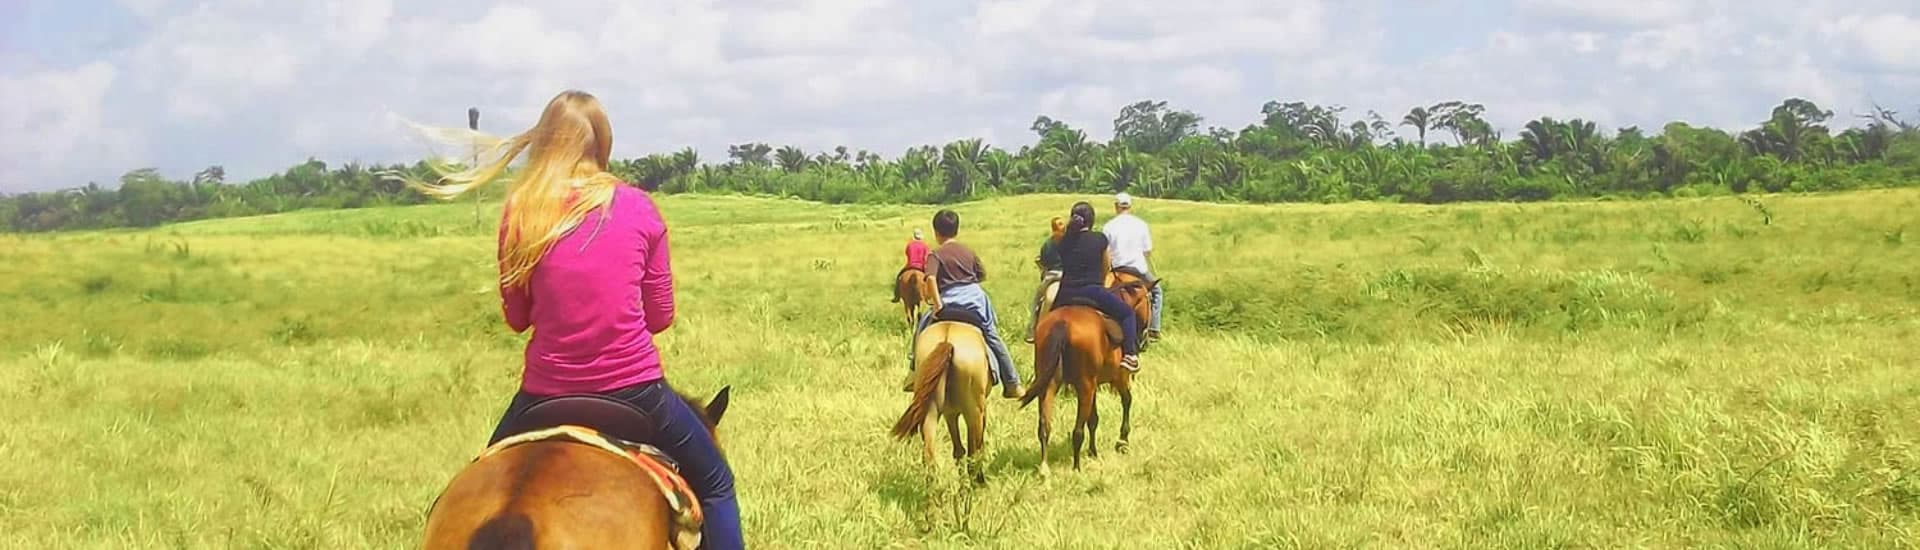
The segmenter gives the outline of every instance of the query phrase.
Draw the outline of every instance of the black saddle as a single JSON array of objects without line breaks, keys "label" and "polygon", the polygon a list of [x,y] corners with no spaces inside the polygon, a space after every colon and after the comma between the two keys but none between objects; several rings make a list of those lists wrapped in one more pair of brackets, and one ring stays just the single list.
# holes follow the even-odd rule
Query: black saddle
[{"label": "black saddle", "polygon": [[651,418],[634,406],[610,397],[596,394],[565,394],[541,399],[507,420],[507,433],[518,434],[567,425],[583,426],[627,443],[651,443],[657,439],[658,428]]},{"label": "black saddle", "polygon": [[961,307],[950,307],[944,306],[934,313],[931,320],[935,322],[946,321],[963,323],[982,328],[986,327],[986,321],[983,316],[969,308]]}]

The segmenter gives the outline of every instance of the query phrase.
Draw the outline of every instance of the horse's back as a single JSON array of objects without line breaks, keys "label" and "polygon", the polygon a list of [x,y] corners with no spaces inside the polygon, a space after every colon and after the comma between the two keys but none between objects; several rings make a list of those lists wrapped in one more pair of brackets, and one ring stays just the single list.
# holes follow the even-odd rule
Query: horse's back
[{"label": "horse's back", "polygon": [[668,548],[670,505],[648,473],[628,458],[588,445],[554,441],[539,441],[518,445],[478,460],[457,474],[436,504],[428,520],[424,547],[430,550],[496,548]]},{"label": "horse's back", "polygon": [[[985,342],[984,334],[979,327],[959,322],[944,321],[931,324],[918,337],[915,342],[916,354],[923,360],[943,341],[952,347],[952,367],[955,379],[969,381],[982,393],[989,384],[989,351]],[[950,392],[960,390],[950,386]]]},{"label": "horse's back", "polygon": [[1040,321],[1036,341],[1042,343],[1052,330],[1066,330],[1067,360],[1076,365],[1091,366],[1096,379],[1109,382],[1118,375],[1118,343],[1108,337],[1106,325],[1108,319],[1098,310],[1084,305],[1071,305],[1048,312]]},{"label": "horse's back", "polygon": [[919,272],[911,269],[905,269],[896,274],[895,297],[901,300],[917,300],[919,296]]}]

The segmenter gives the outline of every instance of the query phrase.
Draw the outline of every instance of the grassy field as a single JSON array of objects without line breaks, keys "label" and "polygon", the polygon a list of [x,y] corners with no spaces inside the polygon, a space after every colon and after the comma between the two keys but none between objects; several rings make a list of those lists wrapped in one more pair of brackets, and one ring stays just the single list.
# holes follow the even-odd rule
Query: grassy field
[{"label": "grassy field", "polygon": [[[673,228],[681,318],[663,340],[670,378],[690,393],[734,386],[723,442],[738,473],[748,538],[757,548],[1913,547],[1920,527],[1920,190],[1762,197],[1764,208],[1733,199],[1427,207],[1373,204],[1254,207],[1147,201],[1139,210],[1153,225],[1167,291],[1167,341],[1144,354],[1132,454],[1104,454],[1078,473],[1066,468],[1065,428],[1058,429],[1053,479],[1036,477],[1035,412],[996,398],[989,413],[988,486],[970,489],[950,467],[928,472],[916,445],[884,435],[903,407],[904,325],[885,291],[910,228],[931,217],[929,207],[837,207],[750,198],[674,196],[661,201]],[[306,213],[194,223],[146,231],[0,237],[0,546],[11,548],[243,547],[268,548],[406,547],[415,543],[427,506],[448,478],[478,451],[517,381],[520,338],[503,327],[492,285],[492,223],[477,225],[466,205]],[[965,238],[986,260],[1006,332],[1019,338],[1044,224],[1074,199],[1052,195],[961,204]],[[1031,346],[1014,344],[1023,375],[1031,376]],[[1118,399],[1100,401],[1117,420]]]}]

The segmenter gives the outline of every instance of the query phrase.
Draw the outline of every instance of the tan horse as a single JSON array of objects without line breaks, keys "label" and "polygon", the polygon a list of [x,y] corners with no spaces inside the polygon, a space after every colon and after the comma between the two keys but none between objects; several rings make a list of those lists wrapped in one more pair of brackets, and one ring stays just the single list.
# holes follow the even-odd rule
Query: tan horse
[{"label": "tan horse", "polygon": [[[977,482],[984,482],[984,473],[975,459],[984,446],[985,417],[990,383],[988,352],[981,329],[969,324],[951,321],[938,321],[930,324],[915,341],[916,368],[910,380],[913,396],[908,406],[891,430],[893,437],[904,440],[918,430],[923,440],[925,461],[931,465],[934,460],[935,420],[930,416],[935,410],[945,421],[955,461],[962,461]],[[958,425],[963,418],[967,426],[967,437],[963,446]]]},{"label": "tan horse", "polygon": [[[459,471],[435,502],[427,520],[422,548],[430,550],[456,550],[543,548],[612,548],[673,549],[672,506],[654,478],[632,458],[592,445],[560,440],[543,440],[518,444],[480,458]],[[713,433],[728,404],[728,389],[724,389],[706,406],[683,396]]]},{"label": "tan horse", "polygon": [[931,308],[937,305],[938,296],[933,278],[923,270],[912,268],[906,268],[897,273],[892,302],[904,304],[905,316],[909,328],[917,325],[922,306]]},{"label": "tan horse", "polygon": [[[1129,446],[1132,398],[1131,389],[1132,373],[1121,366],[1119,344],[1121,335],[1119,326],[1090,305],[1065,305],[1044,314],[1037,329],[1035,353],[1035,379],[1021,400],[1022,408],[1036,399],[1040,401],[1038,436],[1040,447],[1039,471],[1043,476],[1049,473],[1047,459],[1053,415],[1053,402],[1057,394],[1072,388],[1078,407],[1072,435],[1074,469],[1081,468],[1081,450],[1084,443],[1089,457],[1097,457],[1097,430],[1099,418],[1096,400],[1098,386],[1105,385],[1113,389],[1121,399],[1123,417],[1116,451],[1125,452]],[[1138,310],[1154,283],[1132,281],[1110,290]]]},{"label": "tan horse", "polygon": [[1035,342],[1035,334],[1040,318],[1050,311],[1060,288],[1060,280],[1049,281],[1040,289],[1036,298],[1039,302],[1033,316],[1027,328],[1026,342],[1030,344]]},{"label": "tan horse", "polygon": [[1049,281],[1044,289],[1043,296],[1039,311],[1044,316],[1045,312],[1050,311],[1060,288],[1061,282],[1058,280]]}]

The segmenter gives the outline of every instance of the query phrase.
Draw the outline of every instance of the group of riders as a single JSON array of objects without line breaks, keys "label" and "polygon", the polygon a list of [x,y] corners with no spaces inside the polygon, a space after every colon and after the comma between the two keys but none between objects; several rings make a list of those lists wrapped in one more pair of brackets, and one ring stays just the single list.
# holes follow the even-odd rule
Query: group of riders
[{"label": "group of riders", "polygon": [[[1083,201],[1073,205],[1067,219],[1053,217],[1050,234],[1041,245],[1034,262],[1043,274],[1030,302],[1025,341],[1033,344],[1036,323],[1046,312],[1041,311],[1050,287],[1058,283],[1054,303],[1063,303],[1075,299],[1095,304],[1101,312],[1121,326],[1121,367],[1137,373],[1142,335],[1134,308],[1105,289],[1110,273],[1126,273],[1144,281],[1152,281],[1150,262],[1153,247],[1149,225],[1133,213],[1133,198],[1125,192],[1114,195],[1114,217],[1097,231],[1093,229],[1097,217],[1093,205]],[[1023,395],[1018,370],[997,327],[997,313],[982,285],[986,270],[975,252],[959,240],[960,217],[952,210],[941,210],[931,219],[937,246],[930,251],[917,227],[905,249],[906,264],[902,271],[921,271],[931,278],[936,288],[940,312],[959,308],[976,320],[990,352],[992,382],[1001,385],[1003,397],[1014,400]],[[1159,339],[1163,295],[1160,285],[1150,286],[1151,316],[1146,322],[1145,339]],[[920,317],[913,333],[923,331],[940,313],[930,311]],[[915,358],[909,353],[910,366]]]},{"label": "group of riders", "polygon": [[[448,200],[500,179],[515,160],[525,157],[507,191],[498,236],[499,293],[506,324],[516,332],[533,331],[525,348],[522,380],[489,440],[489,448],[451,481],[428,515],[425,540],[428,548],[492,548],[619,544],[693,536],[701,548],[743,548],[733,473],[712,432],[728,401],[725,389],[703,406],[671,389],[654,337],[674,324],[676,303],[668,242],[669,227],[650,195],[611,175],[612,130],[597,97],[571,89],[551,99],[532,128],[504,140],[462,130],[443,133],[484,147],[486,157],[463,169],[440,169],[436,182],[402,176],[411,187]],[[1053,231],[1038,255],[1043,284],[1059,282],[1058,296],[1084,298],[1126,327],[1123,365],[1138,370],[1139,339],[1134,311],[1101,289],[1110,267],[1148,277],[1152,244],[1146,223],[1131,214],[1132,199],[1123,193],[1115,199],[1116,216],[1095,233],[1095,210],[1085,202],[1074,205],[1067,220],[1053,219]],[[908,248],[908,263],[931,275],[944,308],[972,311],[979,318],[1007,396],[1019,396],[1019,376],[997,331],[993,306],[979,284],[987,274],[979,258],[959,240],[960,218],[952,211],[940,211],[931,222],[939,245],[930,250],[918,240]],[[599,432],[644,434],[627,441],[650,445],[673,462],[677,479],[660,484],[689,490],[697,501],[697,527],[666,534],[668,521],[644,521],[600,510],[662,500],[659,489],[609,481],[635,478],[623,459],[592,454],[615,445],[570,445],[527,438],[577,424]],[[560,402],[596,417],[537,430],[544,422],[574,414]],[[1148,336],[1158,334],[1161,293],[1153,287]],[[561,492],[551,498],[527,497],[542,488]],[[601,490],[569,494],[584,482]]]}]

